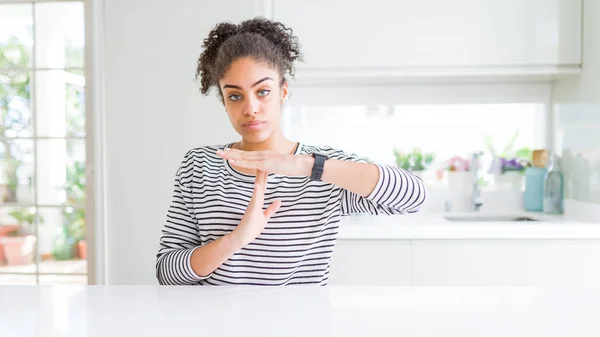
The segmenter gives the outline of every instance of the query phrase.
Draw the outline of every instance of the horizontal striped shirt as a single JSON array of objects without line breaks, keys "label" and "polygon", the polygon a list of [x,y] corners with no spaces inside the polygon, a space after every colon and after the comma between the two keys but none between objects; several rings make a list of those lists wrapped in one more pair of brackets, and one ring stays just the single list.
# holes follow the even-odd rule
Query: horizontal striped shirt
[{"label": "horizontal striped shirt", "polygon": [[[228,161],[216,155],[216,151],[233,145],[229,143],[225,145],[200,147],[190,150],[185,156],[175,175],[174,192],[162,232],[156,263],[156,276],[161,285],[274,285],[310,284],[327,285],[331,256],[336,242],[341,216],[361,213],[393,215],[417,212],[426,199],[426,191],[422,180],[406,171],[389,165],[376,164],[379,170],[379,180],[370,195],[363,197],[330,183],[312,180],[307,177],[297,177],[269,174],[263,209],[279,198],[282,202],[281,208],[271,217],[262,233],[249,244],[237,251],[225,262],[208,276],[198,276],[192,269],[190,261],[193,250],[235,230],[245,212],[253,192],[255,177],[235,170]],[[355,155],[329,147],[320,147],[298,144],[294,155],[305,155],[315,152],[323,153],[334,159],[357,162],[367,162]]]}]

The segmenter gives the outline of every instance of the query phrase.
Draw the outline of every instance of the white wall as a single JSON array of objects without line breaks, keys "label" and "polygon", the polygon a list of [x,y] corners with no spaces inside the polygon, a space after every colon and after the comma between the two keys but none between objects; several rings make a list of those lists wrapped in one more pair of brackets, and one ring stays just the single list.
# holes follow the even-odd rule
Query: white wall
[{"label": "white wall", "polygon": [[220,103],[214,94],[205,98],[198,92],[198,84],[193,81],[197,62],[203,39],[218,21],[227,20],[238,22],[253,15],[255,7],[253,1],[143,0],[105,0],[105,31],[106,159],[107,163],[106,208],[106,276],[109,284],[155,284],[154,267],[160,233],[171,197],[174,174],[185,152],[195,146],[228,141],[236,139]]},{"label": "white wall", "polygon": [[221,105],[214,94],[208,97],[202,97],[193,78],[203,39],[217,22],[224,20],[238,22],[256,15],[266,1],[231,0],[219,1],[179,0],[105,0],[104,16],[105,36],[105,96],[106,210],[106,248],[105,257],[106,279],[109,284],[156,284],[154,267],[160,234],[172,194],[173,176],[185,152],[195,146],[227,142],[237,138],[228,121]]},{"label": "white wall", "polygon": [[568,178],[567,191],[567,197],[579,201],[600,204],[600,44],[597,39],[600,34],[600,1],[594,0],[583,0],[583,36],[582,71],[581,76],[556,83],[553,88],[553,97],[555,112],[556,150],[563,155],[562,164]]}]

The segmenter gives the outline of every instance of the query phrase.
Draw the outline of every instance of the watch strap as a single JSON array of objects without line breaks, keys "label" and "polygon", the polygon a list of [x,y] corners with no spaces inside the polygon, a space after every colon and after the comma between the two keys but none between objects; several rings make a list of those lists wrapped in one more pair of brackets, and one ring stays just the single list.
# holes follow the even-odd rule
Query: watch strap
[{"label": "watch strap", "polygon": [[312,153],[312,155],[315,159],[310,178],[312,180],[319,181],[321,180],[324,169],[325,162],[328,158],[326,155],[318,153]]}]

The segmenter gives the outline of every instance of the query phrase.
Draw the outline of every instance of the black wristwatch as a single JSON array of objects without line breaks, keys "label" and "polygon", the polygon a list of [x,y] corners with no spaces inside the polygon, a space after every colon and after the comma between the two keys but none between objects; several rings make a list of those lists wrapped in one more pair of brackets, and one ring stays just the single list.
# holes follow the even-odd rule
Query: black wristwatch
[{"label": "black wristwatch", "polygon": [[325,161],[328,159],[328,156],[324,154],[315,152],[311,154],[315,159],[310,178],[311,180],[320,181],[324,170]]}]

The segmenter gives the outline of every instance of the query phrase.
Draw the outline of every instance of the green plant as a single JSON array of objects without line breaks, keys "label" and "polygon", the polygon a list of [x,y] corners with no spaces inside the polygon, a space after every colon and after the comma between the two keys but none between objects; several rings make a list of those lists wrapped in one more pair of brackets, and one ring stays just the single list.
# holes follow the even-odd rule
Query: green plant
[{"label": "green plant", "polygon": [[84,210],[86,196],[85,191],[85,164],[82,162],[73,161],[67,168],[66,184],[62,187],[65,189],[67,196],[67,202],[72,205],[74,205],[74,208],[69,208],[64,210],[63,213],[67,235],[76,242],[85,239],[86,232],[85,209]]},{"label": "green plant", "polygon": [[411,169],[413,171],[423,171],[427,168],[425,167],[428,166],[433,162],[434,158],[434,154],[432,153],[422,153],[420,149],[416,148],[415,148],[412,153],[413,165]]},{"label": "green plant", "polygon": [[[18,222],[19,228],[15,231],[9,234],[13,236],[22,235],[31,233],[32,231],[31,225],[36,221],[36,210],[29,208],[21,208],[14,211],[7,213],[12,217]],[[42,224],[44,221],[43,217],[38,215],[37,218],[38,223]]]},{"label": "green plant", "polygon": [[9,70],[0,74],[0,147],[3,151],[1,158],[3,159],[4,177],[8,190],[6,196],[1,196],[5,202],[16,202],[16,191],[18,184],[18,178],[17,173],[22,161],[17,158],[16,148],[9,141],[10,133],[19,132],[29,127],[31,115],[28,111],[29,104],[31,96],[30,89],[30,73],[17,70],[29,67],[31,57],[29,49],[19,42],[17,38],[12,37],[5,43],[0,45],[0,68]]},{"label": "green plant", "polygon": [[8,189],[7,194],[4,201],[9,202],[17,202],[17,190],[19,182],[17,173],[19,168],[23,162],[15,158],[10,155],[10,151],[7,151],[7,158],[4,159],[5,173],[6,184]]},{"label": "green plant", "polygon": [[405,170],[409,170],[411,166],[410,161],[410,155],[409,153],[401,152],[395,149],[394,150],[394,154],[396,158],[396,163],[397,167],[398,167]]},{"label": "green plant", "polygon": [[77,209],[72,212],[71,215],[66,222],[68,224],[67,228],[69,236],[76,242],[80,241],[85,239],[86,232],[85,209]]},{"label": "green plant", "polygon": [[67,167],[66,182],[63,187],[66,192],[67,198],[67,203],[73,205],[73,207],[68,207],[63,210],[63,217],[64,221],[60,232],[55,237],[53,242],[52,253],[55,260],[68,260],[73,258],[74,248],[75,244],[80,241],[85,239],[86,234],[85,209],[83,208],[85,201],[85,166],[83,162],[72,161]]},{"label": "green plant", "polygon": [[428,166],[432,164],[435,159],[435,153],[423,153],[420,148],[415,148],[410,152],[405,152],[394,149],[393,152],[396,158],[396,163],[397,167],[407,170],[412,171],[424,171]]},{"label": "green plant", "polygon": [[514,145],[520,133],[518,128],[513,134],[508,142],[499,154],[492,145],[492,138],[488,135],[484,135],[484,141],[488,150],[494,158],[504,158],[508,160],[515,158],[526,160],[531,162],[532,158],[532,150],[527,147],[522,147],[515,150]]}]

